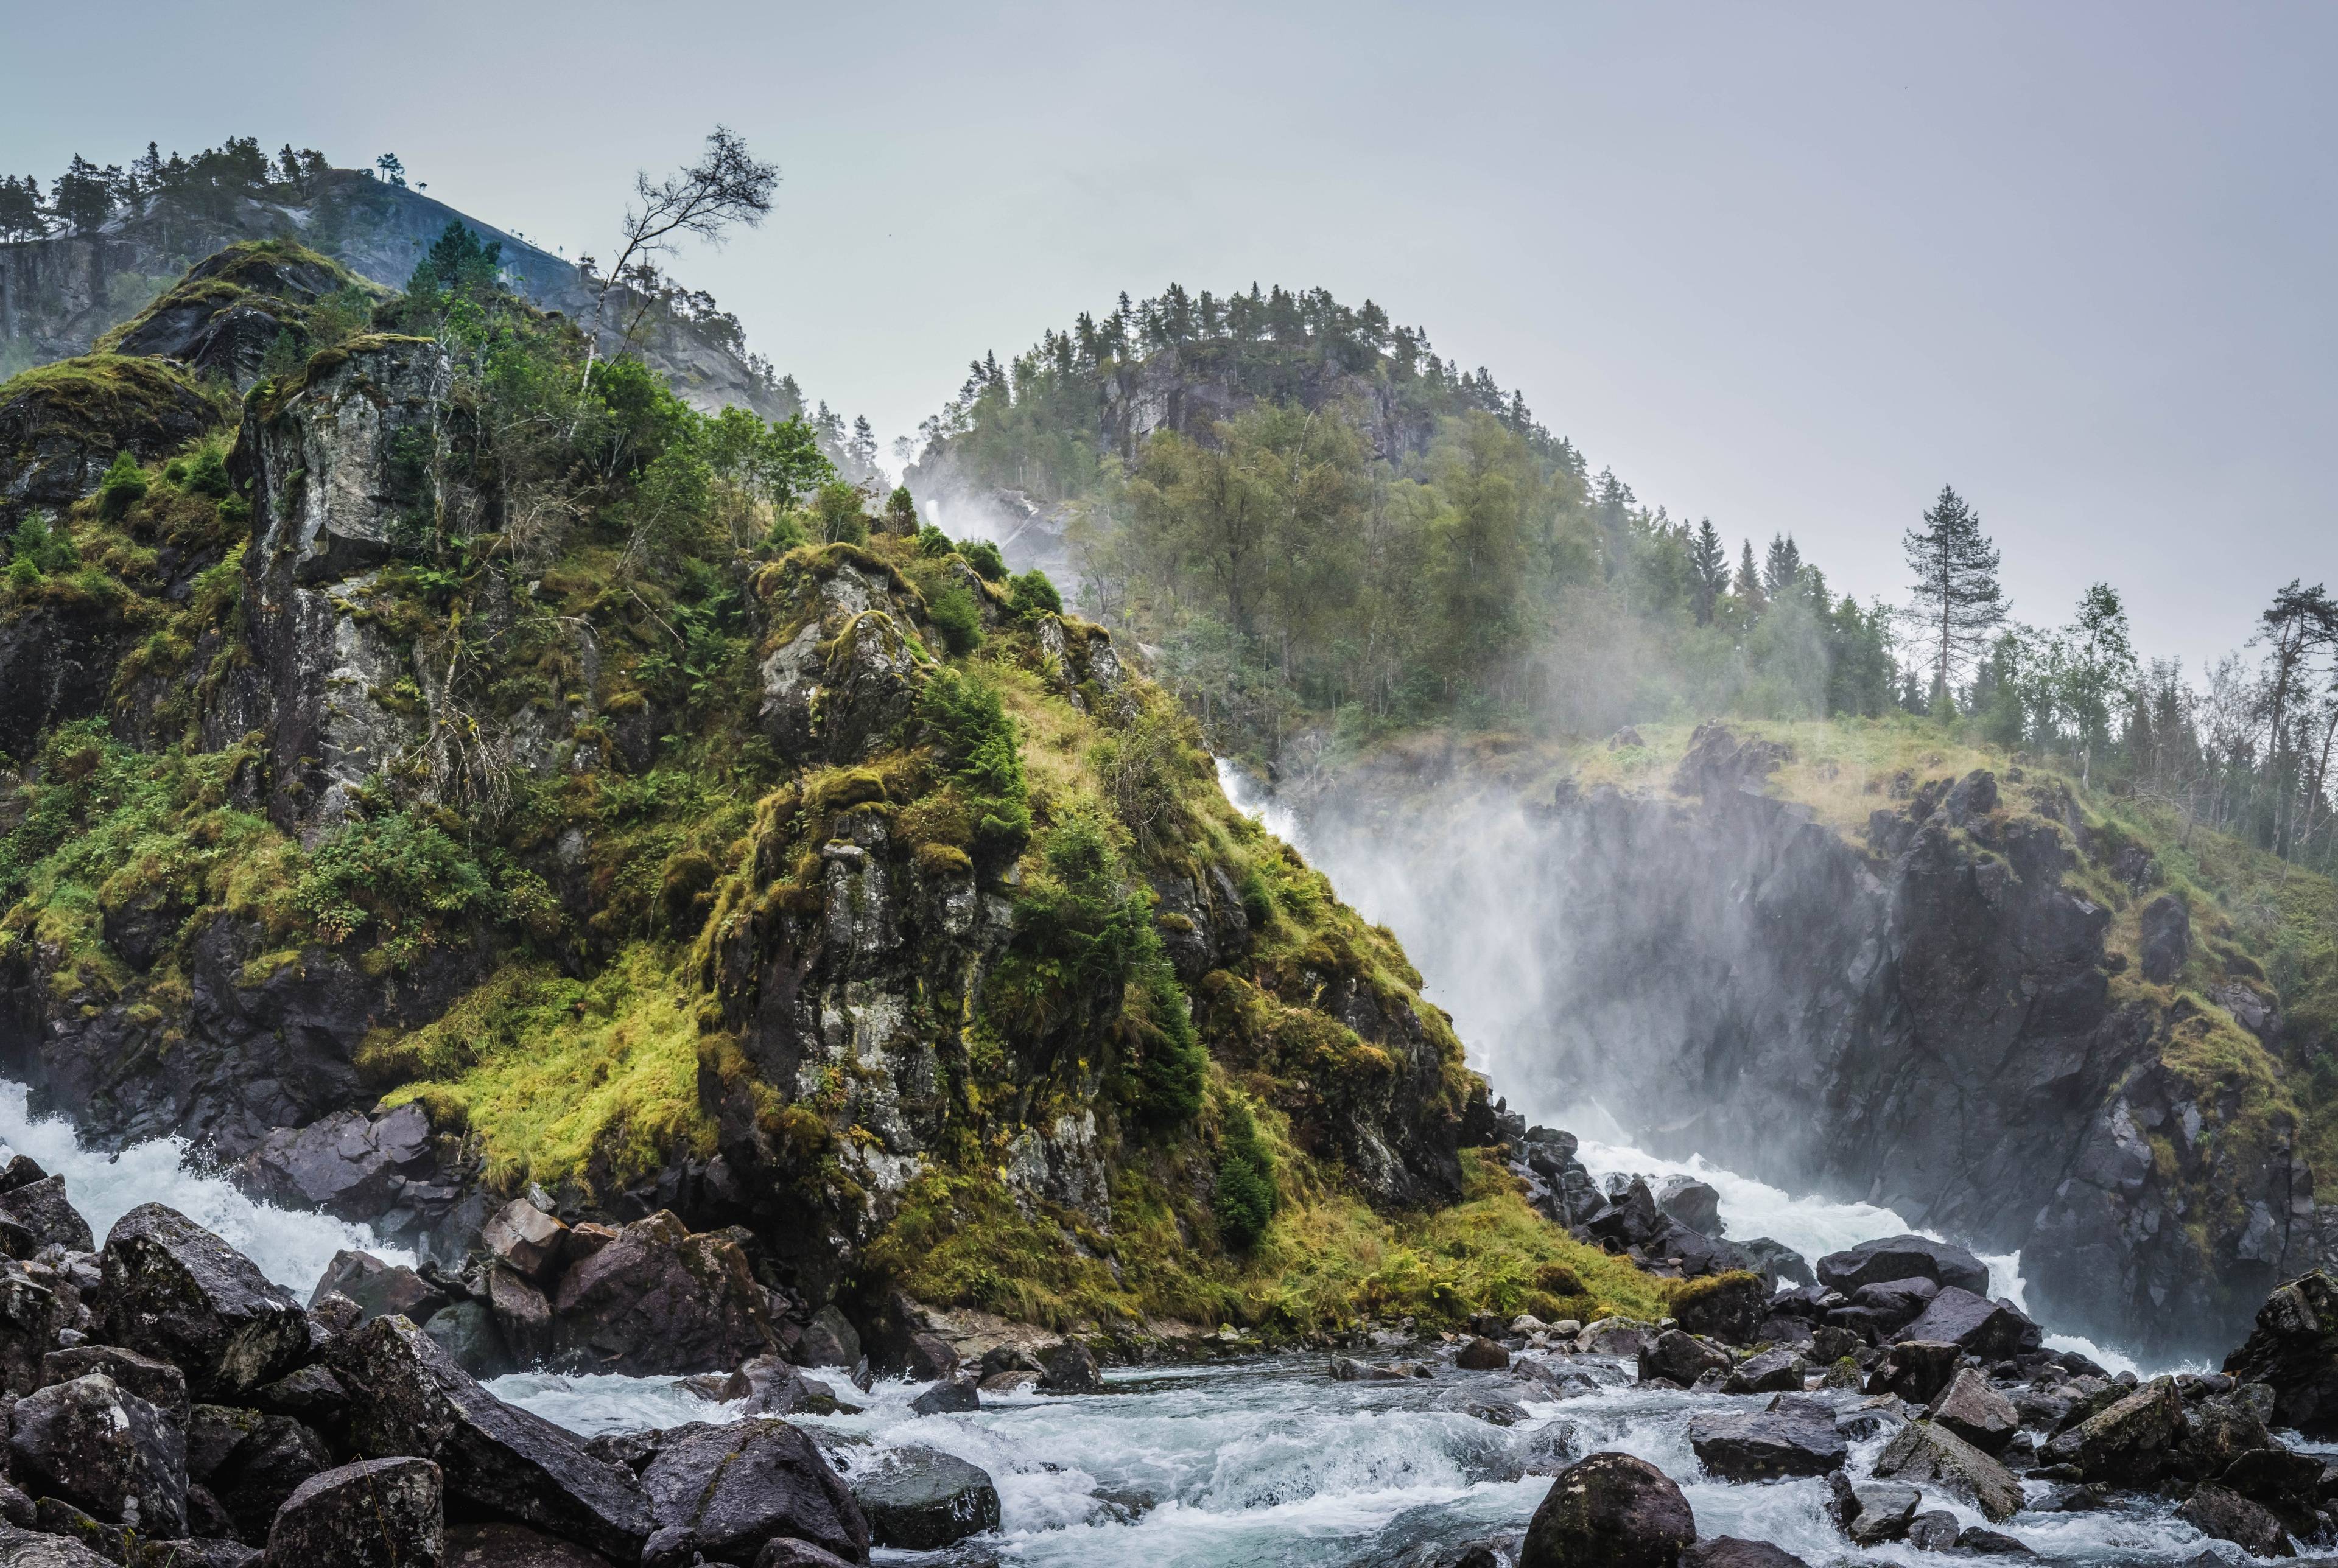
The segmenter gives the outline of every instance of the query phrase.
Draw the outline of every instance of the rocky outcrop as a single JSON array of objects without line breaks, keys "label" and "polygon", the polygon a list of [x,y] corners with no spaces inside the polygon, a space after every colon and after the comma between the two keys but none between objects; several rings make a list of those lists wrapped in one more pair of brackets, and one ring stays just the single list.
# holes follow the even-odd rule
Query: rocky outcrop
[{"label": "rocky outcrop", "polygon": [[182,370],[151,359],[107,353],[47,366],[0,385],[0,525],[10,527],[34,507],[57,512],[91,493],[117,454],[128,450],[142,463],[162,458],[222,423],[220,411]]}]

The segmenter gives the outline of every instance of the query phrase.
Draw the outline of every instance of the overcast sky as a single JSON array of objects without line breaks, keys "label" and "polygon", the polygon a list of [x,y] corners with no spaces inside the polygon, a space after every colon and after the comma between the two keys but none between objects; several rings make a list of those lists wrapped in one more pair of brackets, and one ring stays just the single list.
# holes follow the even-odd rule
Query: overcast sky
[{"label": "overcast sky", "polygon": [[2237,643],[2278,583],[2338,576],[2334,360],[2338,7],[2162,5],[1239,6],[701,5],[63,5],[0,0],[0,168],[50,176],[76,150],[103,163],[248,133],[358,165],[392,150],[435,197],[547,245],[604,256],[634,171],[686,162],[718,120],[784,170],[773,220],[674,269],[740,317],[753,345],[845,414],[867,413],[889,445],[955,390],[969,358],[1011,352],[1123,290],[1319,285],[1425,327],[1440,351],[1522,388],[1539,418],[1650,501],[1739,536],[1791,530],[1841,589],[1901,597],[1900,534],[1945,480],[1970,496],[2003,549],[2018,615],[2052,624],[2097,577],[2127,594],[2144,649],[2200,660]]}]

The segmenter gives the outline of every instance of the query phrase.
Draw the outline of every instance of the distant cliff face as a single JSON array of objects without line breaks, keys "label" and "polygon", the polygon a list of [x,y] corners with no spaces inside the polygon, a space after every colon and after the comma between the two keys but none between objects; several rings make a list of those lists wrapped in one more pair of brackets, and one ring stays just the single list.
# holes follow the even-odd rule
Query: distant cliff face
[{"label": "distant cliff face", "polygon": [[[1709,726],[1666,790],[1559,789],[1527,809],[1488,813],[1466,765],[1364,772],[1343,782],[1340,821],[1321,811],[1311,847],[1372,907],[1349,867],[1363,852],[1403,867],[1396,883],[1418,907],[1394,923],[1445,1000],[1463,983],[1519,992],[1493,1062],[1497,1086],[1548,1112],[1596,1101],[1641,1145],[1678,1157],[1692,1153],[1792,1189],[1873,1202],[1986,1251],[2020,1250],[2030,1307],[2043,1318],[2146,1353],[2206,1354],[2236,1339],[2272,1284],[2321,1260],[2312,1169],[2297,1154],[2300,1113],[2280,1084],[2278,1004],[2247,960],[2194,933],[2180,897],[2160,891],[2147,856],[2088,825],[2059,781],[1979,770],[1883,789],[1863,835],[1851,837],[1763,789],[1775,750]],[[1473,1039],[1487,1044],[1483,1020],[1456,1000]],[[1472,950],[1490,946],[1504,959],[1471,970]]]},{"label": "distant cliff face", "polygon": [[[0,245],[0,367],[16,368],[86,353],[104,331],[128,319],[192,263],[239,240],[295,239],[374,283],[398,289],[449,221],[460,220],[487,240],[500,241],[506,272],[520,293],[541,308],[588,322],[595,301],[571,262],[408,188],[390,185],[356,171],[330,171],[317,177],[306,201],[241,198],[221,212],[196,212],[161,197],[140,213],[116,217],[100,233]],[[707,412],[733,403],[779,419],[798,411],[770,380],[751,366],[732,324],[721,318],[693,321],[653,305],[643,321],[642,354],[689,403]],[[600,331],[612,342],[642,303],[637,295],[613,293]]]}]

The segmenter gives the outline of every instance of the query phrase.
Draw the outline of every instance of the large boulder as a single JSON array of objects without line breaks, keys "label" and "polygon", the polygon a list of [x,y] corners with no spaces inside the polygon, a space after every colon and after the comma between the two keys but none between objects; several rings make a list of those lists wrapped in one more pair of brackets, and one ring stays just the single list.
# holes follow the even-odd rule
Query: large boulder
[{"label": "large boulder", "polygon": [[1807,1562],[1773,1544],[1729,1536],[1717,1536],[1702,1539],[1690,1545],[1679,1558],[1680,1568],[1809,1568]]},{"label": "large boulder", "polygon": [[1681,1329],[1740,1345],[1752,1342],[1770,1300],[1771,1288],[1760,1274],[1744,1269],[1730,1269],[1692,1280],[1675,1291],[1672,1312]]},{"label": "large boulder", "polygon": [[1799,1252],[1774,1239],[1763,1237],[1749,1240],[1740,1244],[1740,1249],[1748,1257],[1754,1270],[1770,1282],[1773,1291],[1780,1283],[1807,1288],[1816,1282],[1809,1263]]},{"label": "large boulder", "polygon": [[540,1286],[549,1283],[565,1259],[568,1226],[524,1198],[514,1198],[498,1210],[482,1229],[480,1240],[503,1264],[531,1283]]},{"label": "large boulder", "polygon": [[765,1543],[779,1537],[799,1538],[855,1563],[866,1562],[871,1536],[868,1521],[849,1488],[805,1434],[778,1418],[758,1418],[718,1426],[696,1424],[660,1435],[653,1455],[643,1468],[640,1480],[658,1527],[689,1531],[698,1549],[718,1561],[750,1563]]},{"label": "large boulder", "polygon": [[1723,1392],[1733,1395],[1751,1395],[1802,1392],[1808,1366],[1806,1359],[1792,1347],[1780,1347],[1756,1354],[1730,1370],[1723,1387]]},{"label": "large boulder", "polygon": [[1718,1239],[1724,1233],[1719,1211],[1719,1192],[1709,1183],[1685,1175],[1668,1178],[1655,1195],[1658,1209],[1681,1223],[1708,1238]]},{"label": "large boulder", "polygon": [[26,1395],[15,1405],[10,1447],[13,1472],[31,1493],[58,1497],[108,1523],[133,1526],[156,1537],[178,1537],[186,1534],[188,1482],[184,1435],[169,1416],[102,1374],[93,1374]]},{"label": "large boulder", "polygon": [[446,1548],[441,1474],[437,1464],[419,1458],[396,1457],[364,1461],[319,1474],[303,1482],[286,1501],[269,1528],[265,1568],[441,1568]]},{"label": "large boulder", "polygon": [[1991,1361],[2009,1358],[2039,1348],[2044,1336],[2040,1327],[2008,1302],[1992,1300],[1958,1287],[1941,1288],[1918,1317],[1896,1336],[1911,1341],[1954,1344],[1961,1352]]},{"label": "large boulder", "polygon": [[553,1297],[547,1348],[554,1358],[604,1372],[651,1375],[728,1371],[744,1360],[779,1349],[766,1289],[756,1280],[737,1241],[722,1233],[693,1234],[670,1211],[662,1210],[626,1227],[598,1250],[568,1268]]},{"label": "large boulder", "polygon": [[307,1352],[309,1328],[300,1302],[218,1236],[164,1205],[150,1203],[133,1209],[113,1226],[102,1256],[107,1335],[112,1342],[174,1364],[185,1373],[190,1394],[199,1399],[244,1395],[290,1370]]},{"label": "large boulder", "polygon": [[2052,1437],[2040,1453],[2046,1464],[2076,1465],[2087,1481],[2123,1487],[2145,1487],[2156,1482],[2168,1468],[2189,1421],[2179,1388],[2172,1377],[2156,1378],[2098,1413]]},{"label": "large boulder", "polygon": [[1945,1428],[1925,1420],[1907,1425],[1885,1447],[1872,1466],[1875,1477],[1943,1489],[1966,1499],[1995,1523],[2009,1518],[2024,1504],[2022,1484],[1999,1463]]},{"label": "large boulder", "polygon": [[1954,1345],[1910,1340],[1892,1345],[1870,1369],[1863,1387],[1870,1395],[1894,1394],[1911,1405],[1928,1405],[1940,1395],[1952,1380],[1960,1366],[1960,1353]]},{"label": "large boulder", "polygon": [[447,1494],[487,1514],[530,1524],[626,1563],[636,1561],[653,1528],[648,1497],[630,1470],[591,1457],[573,1434],[491,1396],[418,1328],[400,1317],[375,1318],[339,1344],[335,1369],[349,1387],[349,1443],[360,1455],[377,1457],[405,1455],[431,1459],[440,1465]]},{"label": "large boulder", "polygon": [[63,1176],[52,1175],[8,1189],[0,1198],[0,1209],[25,1227],[38,1245],[56,1245],[74,1253],[94,1250],[95,1242],[88,1223],[67,1199]]},{"label": "large boulder", "polygon": [[1821,1259],[1816,1265],[1818,1284],[1849,1297],[1862,1286],[1917,1277],[1978,1293],[1988,1290],[1988,1269],[1971,1252],[1951,1244],[1911,1234],[1864,1242]]},{"label": "large boulder", "polygon": [[1685,1388],[1693,1386],[1707,1372],[1727,1373],[1733,1365],[1728,1353],[1679,1328],[1666,1330],[1637,1357],[1636,1369],[1639,1380],[1665,1379]]},{"label": "large boulder", "polygon": [[2273,1511],[2229,1489],[2214,1484],[2197,1487],[2178,1510],[2179,1516],[2205,1534],[2238,1544],[2254,1557],[2294,1556],[2294,1547],[2287,1530]]},{"label": "large boulder", "polygon": [[189,1419],[190,1401],[184,1376],[175,1366],[116,1347],[102,1345],[79,1345],[49,1352],[43,1359],[43,1387],[100,1373],[112,1377],[119,1387],[154,1406],[184,1431]]},{"label": "large boulder", "polygon": [[1000,1504],[992,1478],[977,1465],[929,1448],[912,1446],[886,1451],[874,1464],[855,1467],[850,1476],[850,1491],[867,1517],[872,1544],[912,1551],[937,1551],[1000,1525]]},{"label": "large boulder", "polygon": [[1604,1451],[1594,1454],[1559,1472],[1533,1516],[1518,1553],[1518,1568],[1671,1568],[1697,1536],[1694,1514],[1679,1487],[1650,1463],[1631,1455]]},{"label": "large boulder", "polygon": [[[225,1423],[218,1420],[219,1406],[205,1406],[207,1447],[200,1483],[234,1524],[238,1536],[255,1544],[264,1542],[276,1513],[306,1481],[334,1467],[338,1457],[321,1435],[297,1418],[255,1411],[235,1411]],[[222,1455],[216,1453],[216,1443],[234,1431],[233,1445]],[[191,1443],[191,1472],[194,1463]]]},{"label": "large boulder", "polygon": [[1973,1367],[1960,1368],[1948,1388],[1931,1403],[1927,1417],[1993,1457],[2003,1453],[2019,1426],[2019,1416],[2012,1404]]},{"label": "large boulder", "polygon": [[1837,1428],[1832,1406],[1823,1400],[1803,1395],[1781,1394],[1763,1411],[1734,1415],[1699,1415],[1690,1421],[1690,1441],[1700,1461],[1716,1476],[1732,1481],[1768,1481],[1785,1477],[1823,1475],[1842,1468],[1847,1456],[1847,1444]]},{"label": "large boulder", "polygon": [[351,1220],[374,1220],[397,1204],[408,1181],[426,1180],[436,1169],[429,1123],[421,1105],[410,1102],[374,1120],[354,1111],[339,1112],[300,1128],[279,1128],[235,1168],[236,1180],[251,1196],[291,1209],[318,1209]]},{"label": "large boulder", "polygon": [[2145,906],[2138,917],[2141,967],[2146,979],[2155,984],[2165,984],[2173,979],[2187,959],[2191,947],[2191,922],[2186,903],[2175,893],[2163,893]]},{"label": "large boulder", "polygon": [[319,1308],[329,1296],[339,1295],[357,1304],[364,1318],[400,1314],[421,1325],[450,1301],[447,1290],[425,1280],[413,1268],[391,1264],[364,1251],[343,1250],[337,1252],[311,1295],[310,1308]]},{"label": "large boulder", "polygon": [[2260,1308],[2248,1339],[2225,1360],[2224,1370],[2242,1382],[2263,1382],[2274,1396],[2274,1423],[2317,1438],[2338,1436],[2338,1284],[2319,1269],[2278,1287]]},{"label": "large boulder", "polygon": [[1046,1392],[1081,1394],[1100,1392],[1104,1386],[1101,1372],[1094,1354],[1078,1339],[1067,1338],[1042,1351],[1039,1357],[1045,1372],[1037,1387]]},{"label": "large boulder", "polygon": [[84,1545],[54,1534],[35,1533],[10,1524],[0,1524],[0,1568],[116,1568],[112,1560]]}]

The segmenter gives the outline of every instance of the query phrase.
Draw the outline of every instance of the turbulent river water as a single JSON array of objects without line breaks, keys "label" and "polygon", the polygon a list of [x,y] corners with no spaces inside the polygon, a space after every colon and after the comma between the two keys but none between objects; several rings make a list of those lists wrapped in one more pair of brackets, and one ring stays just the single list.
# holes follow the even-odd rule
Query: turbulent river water
[{"label": "turbulent river water", "polygon": [[[1448,1407],[1456,1390],[1501,1375],[1453,1373],[1410,1384],[1332,1382],[1320,1356],[1282,1356],[1186,1368],[1111,1371],[1103,1396],[986,1397],[978,1413],[924,1417],[908,1409],[915,1387],[879,1382],[859,1413],[818,1422],[867,1443],[840,1448],[846,1460],[880,1464],[886,1450],[914,1444],[951,1453],[988,1471],[1002,1498],[1003,1530],[941,1554],[877,1553],[879,1562],[1194,1568],[1258,1564],[1431,1568],[1470,1543],[1518,1535],[1544,1495],[1552,1460],[1616,1448],[1655,1462],[1685,1487],[1701,1533],[1767,1540],[1814,1563],[1938,1562],[1902,1544],[1854,1552],[1822,1511],[1829,1494],[1820,1480],[1742,1486],[1707,1480],[1688,1444],[1692,1415],[1746,1404],[1719,1396],[1635,1389],[1624,1367],[1584,1359],[1599,1387],[1559,1402],[1523,1402],[1530,1418],[1505,1428]],[[166,1138],[108,1155],[82,1148],[65,1121],[32,1117],[23,1086],[0,1083],[0,1142],[59,1173],[99,1237],[130,1207],[154,1200],[182,1210],[245,1251],[272,1279],[306,1297],[338,1248],[359,1246],[395,1261],[413,1261],[358,1226],[255,1203],[205,1167],[197,1152]],[[1593,1172],[1690,1173],[1714,1183],[1731,1237],[1772,1236],[1810,1257],[1908,1229],[1887,1209],[1801,1197],[1701,1163],[1663,1161],[1614,1141],[1614,1128],[1586,1124],[1581,1157]],[[2159,1502],[2132,1502],[2089,1514],[2025,1512],[2002,1527],[2048,1561],[2086,1564],[2186,1563],[2205,1541]],[[519,1374],[488,1385],[499,1396],[584,1435],[723,1417],[667,1379]],[[2020,1296],[2019,1257],[1989,1258],[1995,1293]],[[2119,1370],[2133,1363],[2079,1339],[2052,1338]],[[1863,1474],[1884,1438],[1854,1447],[1852,1469]],[[1980,1515],[1943,1494],[1926,1496],[1973,1524]],[[1297,826],[1268,808],[1267,825],[1294,838]],[[1244,779],[1229,777],[1230,793],[1255,809]]]}]

